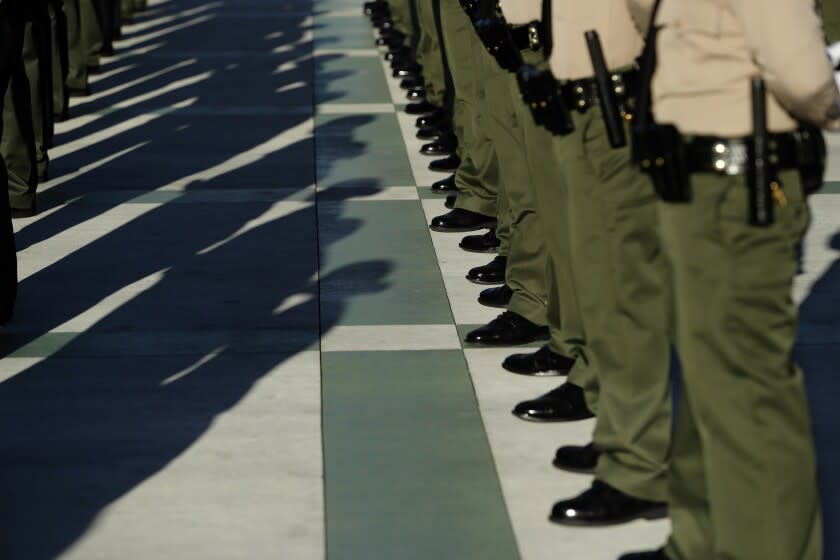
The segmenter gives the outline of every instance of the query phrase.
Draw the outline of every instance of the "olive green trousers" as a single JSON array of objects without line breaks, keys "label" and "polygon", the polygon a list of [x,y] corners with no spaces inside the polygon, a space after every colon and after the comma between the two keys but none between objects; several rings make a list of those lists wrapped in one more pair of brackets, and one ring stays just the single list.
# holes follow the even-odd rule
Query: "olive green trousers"
[{"label": "olive green trousers", "polygon": [[5,96],[3,111],[3,136],[0,140],[0,153],[5,161],[8,174],[8,195],[11,208],[25,210],[33,208],[35,203],[35,194],[39,180],[39,165],[46,157],[42,121],[34,115],[40,112],[38,57],[31,22],[27,22],[25,25],[22,60],[13,65],[11,80]]},{"label": "olive green trousers", "polygon": [[840,42],[840,3],[836,0],[822,0],[822,13],[826,37],[829,43]]},{"label": "olive green trousers", "polygon": [[426,95],[426,100],[437,107],[445,106],[446,83],[441,46],[439,39],[439,32],[437,22],[438,18],[436,13],[440,8],[440,0],[417,0],[417,12],[420,35],[418,41],[416,54],[418,63],[423,66],[423,79]]},{"label": "olive green trousers", "polygon": [[[537,127],[529,114],[523,120],[517,106],[524,106],[515,75],[501,68],[491,56],[485,52],[482,58],[484,70],[488,130],[493,141],[499,161],[500,185],[498,193],[497,234],[505,245],[500,253],[507,255],[505,282],[513,293],[508,309],[541,326],[547,325],[546,309],[547,293],[545,240],[537,212],[537,204],[534,192],[534,174],[552,172],[550,166],[532,160],[527,152],[534,147],[526,141],[534,134],[526,135],[526,127]],[[531,55],[541,56],[531,51]]]},{"label": "olive green trousers", "polygon": [[677,349],[682,363],[683,385],[670,471],[670,513],[674,532],[666,549],[670,560],[742,559],[783,560],[817,560],[822,558],[821,516],[816,479],[815,453],[802,373],[791,360],[797,324],[797,311],[790,292],[798,266],[797,247],[807,227],[810,217],[797,172],[781,173],[787,204],[776,208],[775,225],[764,228],[747,225],[748,191],[743,178],[702,174],[692,176],[692,203],[664,205],[661,213],[666,249],[673,263],[676,292]]},{"label": "olive green trousers", "polygon": [[[409,0],[388,0],[389,9],[394,28],[398,31],[410,37],[413,33],[413,28],[411,8]],[[427,0],[418,0],[421,1],[429,1]]]},{"label": "olive green trousers", "polygon": [[455,182],[459,191],[455,207],[490,216],[497,216],[497,195],[500,181],[498,161],[493,144],[486,131],[485,82],[477,62],[485,52],[470,21],[457,0],[441,0],[441,23],[446,51],[455,94],[453,121],[454,131],[459,141],[459,155],[462,163],[455,174]]},{"label": "olive green trousers", "polygon": [[598,415],[592,442],[601,453],[595,477],[633,497],[658,501],[667,500],[666,467],[670,448],[671,408],[669,306],[671,301],[669,270],[662,246],[658,218],[658,201],[648,178],[632,165],[629,146],[615,150],[609,144],[600,108],[595,107],[582,114],[573,111],[575,132],[555,139],[559,183],[566,193],[570,266],[583,328],[584,352],[577,354],[582,370],[574,369],[568,380],[584,388]]},{"label": "olive green trousers", "polygon": [[100,66],[100,52],[103,46],[103,32],[97,11],[93,0],[79,0],[79,4],[80,20],[81,24],[80,29],[82,41],[82,46],[85,57],[85,64],[87,68],[95,68]]},{"label": "olive green trousers", "polygon": [[67,25],[68,63],[65,83],[67,88],[77,90],[84,90],[88,88],[88,56],[83,39],[80,0],[64,0],[64,9]]}]

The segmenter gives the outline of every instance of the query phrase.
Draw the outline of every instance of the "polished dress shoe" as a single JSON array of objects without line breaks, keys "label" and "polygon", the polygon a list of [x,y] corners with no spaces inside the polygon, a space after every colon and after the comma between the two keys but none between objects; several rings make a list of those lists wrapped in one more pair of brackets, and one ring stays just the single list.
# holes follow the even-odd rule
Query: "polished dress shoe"
[{"label": "polished dress shoe", "polygon": [[388,11],[389,9],[389,5],[387,1],[381,0],[374,1],[365,2],[363,6],[363,11],[364,15],[370,16],[377,12]]},{"label": "polished dress shoe", "polygon": [[496,287],[488,288],[481,291],[478,298],[478,302],[486,307],[501,308],[506,308],[511,300],[514,291],[506,285],[502,285]]},{"label": "polished dress shoe", "polygon": [[415,76],[419,76],[422,71],[422,66],[415,62],[410,64],[396,68],[392,71],[392,77],[397,78],[403,78]]},{"label": "polished dress shoe", "polygon": [[451,192],[455,192],[458,190],[455,181],[455,176],[454,174],[446,178],[436,182],[432,184],[431,189],[434,192],[438,193]]},{"label": "polished dress shoe", "polygon": [[464,237],[459,244],[459,247],[465,251],[477,253],[498,253],[501,242],[496,235],[494,230],[490,229],[487,233],[480,235],[472,235]]},{"label": "polished dress shoe", "polygon": [[420,128],[428,126],[437,126],[444,122],[449,120],[449,115],[447,111],[441,108],[437,108],[429,114],[421,116],[417,118],[415,124],[417,128]]},{"label": "polished dress shoe", "polygon": [[392,29],[384,30],[375,41],[377,46],[388,46],[393,49],[399,48],[401,46],[405,43],[406,37],[403,33]]},{"label": "polished dress shoe", "polygon": [[392,61],[398,58],[402,58],[407,57],[411,55],[411,51],[410,47],[399,47],[401,48],[390,50],[384,54],[384,59],[387,61]]},{"label": "polished dress shoe", "polygon": [[449,209],[451,210],[455,208],[455,206],[457,199],[457,193],[455,194],[451,194],[446,197],[444,204],[445,208]]},{"label": "polished dress shoe", "polygon": [[488,264],[470,269],[466,275],[466,279],[477,284],[485,284],[489,285],[496,284],[503,284],[505,281],[505,272],[507,256],[497,256]]},{"label": "polished dress shoe", "polygon": [[423,87],[424,83],[422,79],[414,77],[404,79],[400,83],[400,88],[406,90],[410,90],[419,87]]},{"label": "polished dress shoe", "polygon": [[667,514],[667,505],[662,502],[655,502],[632,497],[601,481],[595,480],[590,488],[575,498],[558,502],[554,505],[549,519],[553,522],[566,525],[581,526],[606,526],[626,523],[638,519],[645,519],[652,520],[664,518]]},{"label": "polished dress shoe", "polygon": [[430,113],[434,112],[437,108],[436,106],[424,100],[417,103],[408,104],[405,108],[405,112],[408,114],[417,115],[426,113]]},{"label": "polished dress shoe", "polygon": [[549,339],[549,331],[547,327],[537,325],[522,316],[510,311],[506,311],[489,323],[468,333],[465,338],[465,343],[500,346],[527,344],[537,340]]},{"label": "polished dress shoe", "polygon": [[594,473],[600,453],[594,449],[594,445],[591,443],[585,446],[563,446],[557,449],[554,459],[552,463],[558,469],[575,473],[590,474]]},{"label": "polished dress shoe", "polygon": [[576,360],[560,354],[554,353],[547,345],[532,353],[514,354],[506,358],[502,363],[502,367],[510,372],[522,375],[537,376],[552,376],[567,375],[571,370]]},{"label": "polished dress shoe", "polygon": [[446,172],[453,172],[457,170],[461,163],[461,159],[455,153],[445,158],[433,161],[429,164],[428,168],[433,171]]},{"label": "polished dress shoe", "polygon": [[454,153],[457,149],[458,145],[457,138],[453,135],[451,136],[447,136],[436,141],[423,145],[420,150],[421,154],[429,156],[440,156]]},{"label": "polished dress shoe", "polygon": [[586,404],[582,388],[570,383],[565,383],[559,387],[535,399],[518,403],[512,412],[516,416],[524,420],[539,422],[561,422],[583,420],[594,416],[588,408]]},{"label": "polished dress shoe", "polygon": [[483,215],[478,213],[463,209],[455,209],[447,213],[433,218],[430,225],[431,230],[441,232],[466,232],[495,226],[496,222],[495,218]]},{"label": "polished dress shoe", "polygon": [[419,129],[416,135],[416,139],[431,141],[455,135],[454,134],[451,129],[441,123],[439,126],[427,126]]},{"label": "polished dress shoe", "polygon": [[426,95],[425,87],[419,86],[409,90],[406,95],[406,98],[411,101],[417,101],[425,99]]},{"label": "polished dress shoe", "polygon": [[658,549],[660,550],[631,553],[626,554],[621,556],[618,560],[669,560],[665,554],[664,549]]}]

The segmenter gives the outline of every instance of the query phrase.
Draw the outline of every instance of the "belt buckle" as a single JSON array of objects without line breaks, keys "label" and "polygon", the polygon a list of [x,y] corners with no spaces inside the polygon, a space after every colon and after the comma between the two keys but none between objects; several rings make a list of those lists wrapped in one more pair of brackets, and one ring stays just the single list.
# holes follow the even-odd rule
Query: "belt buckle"
[{"label": "belt buckle", "polygon": [[713,144],[712,149],[713,164],[716,171],[729,176],[735,176],[744,174],[746,172],[749,155],[748,148],[745,143],[730,140],[726,141],[721,140]]},{"label": "belt buckle", "polygon": [[537,22],[533,22],[528,25],[527,31],[529,47],[534,51],[538,51],[542,45],[540,38],[540,34],[538,24]]}]

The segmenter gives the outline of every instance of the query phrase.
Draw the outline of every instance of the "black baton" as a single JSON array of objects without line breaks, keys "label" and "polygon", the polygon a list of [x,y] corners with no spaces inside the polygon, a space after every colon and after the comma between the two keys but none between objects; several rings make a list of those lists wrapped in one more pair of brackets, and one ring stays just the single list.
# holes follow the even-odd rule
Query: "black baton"
[{"label": "black baton", "polygon": [[618,101],[609,70],[608,70],[600,39],[596,30],[586,31],[585,36],[595,75],[595,82],[607,131],[609,142],[613,148],[620,148],[627,145],[623,121],[618,111]]},{"label": "black baton", "polygon": [[771,225],[774,221],[771,182],[775,180],[769,156],[767,117],[766,90],[764,81],[760,78],[752,78],[751,87],[753,122],[753,133],[749,167],[748,180],[750,209],[749,221],[751,225],[763,227]]}]

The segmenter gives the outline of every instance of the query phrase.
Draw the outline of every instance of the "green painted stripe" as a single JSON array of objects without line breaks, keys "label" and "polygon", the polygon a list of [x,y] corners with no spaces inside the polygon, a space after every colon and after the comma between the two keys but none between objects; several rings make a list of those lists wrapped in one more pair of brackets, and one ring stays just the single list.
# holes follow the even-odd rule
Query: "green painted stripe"
[{"label": "green painted stripe", "polygon": [[386,185],[411,185],[415,184],[396,114],[359,114],[355,115],[319,115],[315,116],[317,183],[320,188],[339,186],[364,187],[374,188]]},{"label": "green painted stripe", "polygon": [[819,192],[826,194],[835,194],[840,193],[840,181],[827,181],[824,185],[823,189]]},{"label": "green painted stripe", "polygon": [[270,354],[314,350],[319,349],[317,329],[282,329],[238,331],[213,331],[103,332],[55,332],[46,334],[18,332],[5,333],[0,340],[0,357],[36,358],[53,356],[60,352],[63,357],[152,356],[181,355],[205,355],[212,350],[222,348],[226,353],[247,354]]},{"label": "green painted stripe", "polygon": [[314,43],[316,49],[365,49],[376,48],[373,35],[369,21],[363,18],[351,18],[317,17],[315,21],[317,32]]},{"label": "green painted stripe", "polygon": [[328,560],[363,560],[382,559],[407,560],[452,559],[514,560],[519,556],[463,354],[459,351],[427,351],[419,352],[345,352],[322,354],[323,425],[325,461]]},{"label": "green painted stripe", "polygon": [[328,103],[381,103],[392,102],[386,84],[382,71],[382,65],[379,57],[352,57],[335,54],[321,54],[316,56],[316,63],[319,69],[319,76],[316,80],[316,100],[317,104]]},{"label": "green painted stripe", "polygon": [[425,216],[419,201],[378,201],[333,203],[319,200],[318,208],[321,245],[328,248],[321,258],[321,293],[322,319],[326,325],[433,324],[452,324],[452,317],[438,264],[425,223]]}]

